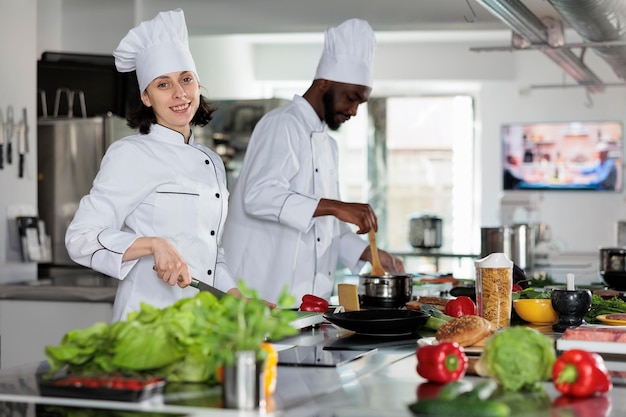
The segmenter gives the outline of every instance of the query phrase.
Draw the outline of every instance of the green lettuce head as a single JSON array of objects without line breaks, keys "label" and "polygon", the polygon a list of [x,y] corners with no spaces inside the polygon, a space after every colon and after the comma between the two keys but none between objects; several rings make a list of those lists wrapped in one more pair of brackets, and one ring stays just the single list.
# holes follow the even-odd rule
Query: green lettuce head
[{"label": "green lettuce head", "polygon": [[538,389],[538,382],[550,380],[552,368],[556,358],[556,353],[553,340],[534,329],[521,326],[515,326],[499,331],[489,339],[485,346],[477,367],[478,372],[495,379],[508,391],[530,391]]}]

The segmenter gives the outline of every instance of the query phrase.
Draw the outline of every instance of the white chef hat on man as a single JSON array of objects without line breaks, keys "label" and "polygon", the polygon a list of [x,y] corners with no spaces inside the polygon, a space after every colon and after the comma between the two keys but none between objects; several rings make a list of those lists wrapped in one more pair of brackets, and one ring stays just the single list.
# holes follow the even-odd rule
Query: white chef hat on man
[{"label": "white chef hat on man", "polygon": [[127,35],[121,40],[117,48],[113,53],[116,67],[119,72],[127,72],[136,71],[140,92],[144,91],[151,81],[160,76],[168,73],[182,71],[192,71],[198,77],[194,60],[189,49],[187,28],[183,10],[179,9],[170,11],[160,12],[153,20],[145,21],[129,31]]},{"label": "white chef hat on man", "polygon": [[316,72],[314,79],[325,79],[344,83],[362,85],[371,87],[373,79],[372,68],[375,46],[375,38],[373,30],[367,21],[359,19],[350,19],[335,27],[331,27],[326,30],[324,48]]}]

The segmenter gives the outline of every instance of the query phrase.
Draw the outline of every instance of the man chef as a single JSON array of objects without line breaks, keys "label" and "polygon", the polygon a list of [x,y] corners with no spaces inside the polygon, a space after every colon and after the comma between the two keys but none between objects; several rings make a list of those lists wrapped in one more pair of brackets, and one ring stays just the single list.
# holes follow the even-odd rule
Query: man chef
[{"label": "man chef", "polygon": [[[238,180],[231,195],[229,214],[226,223],[223,242],[228,263],[237,279],[242,279],[266,300],[276,302],[281,291],[285,288],[299,301],[304,294],[313,294],[328,299],[332,292],[335,272],[339,262],[357,274],[371,257],[368,242],[353,232],[347,223],[357,225],[359,235],[378,228],[376,215],[368,204],[341,201],[338,180],[338,146],[325,129],[335,130],[357,113],[358,106],[369,99],[372,83],[372,64],[375,46],[374,32],[365,20],[351,19],[326,30],[324,48],[313,82],[303,96],[296,95],[290,103],[266,114],[257,124],[251,136]],[[385,271],[401,273],[405,270],[401,260],[384,251],[380,251],[380,259]]]},{"label": "man chef", "polygon": [[228,206],[225,169],[221,159],[217,154],[195,141],[190,125],[204,126],[210,121],[215,110],[200,93],[200,86],[194,61],[189,50],[187,30],[183,10],[161,12],[152,20],[141,23],[125,36],[114,53],[116,66],[119,72],[136,71],[141,101],[138,108],[127,113],[128,126],[139,129],[139,133],[116,141],[108,148],[89,194],[81,199],[78,210],[67,230],[65,241],[69,255],[75,262],[120,280],[113,308],[113,321],[125,320],[129,312],[138,311],[142,302],[161,308],[182,298],[195,296],[197,289],[188,286],[193,277],[237,296],[241,296],[226,264],[220,241]]}]

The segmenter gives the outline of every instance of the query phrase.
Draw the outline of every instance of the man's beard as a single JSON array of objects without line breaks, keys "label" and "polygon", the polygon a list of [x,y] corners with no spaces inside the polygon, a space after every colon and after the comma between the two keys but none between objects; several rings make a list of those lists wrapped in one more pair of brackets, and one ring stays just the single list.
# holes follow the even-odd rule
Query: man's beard
[{"label": "man's beard", "polygon": [[338,130],[341,124],[335,121],[335,106],[334,97],[331,89],[322,95],[322,101],[324,105],[324,120],[330,130],[334,131]]}]

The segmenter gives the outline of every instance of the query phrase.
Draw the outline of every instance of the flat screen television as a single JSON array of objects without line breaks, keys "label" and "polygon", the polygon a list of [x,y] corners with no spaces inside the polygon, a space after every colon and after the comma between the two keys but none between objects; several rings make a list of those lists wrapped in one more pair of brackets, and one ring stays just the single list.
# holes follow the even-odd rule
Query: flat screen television
[{"label": "flat screen television", "polygon": [[501,125],[503,190],[578,190],[608,192],[622,192],[623,127],[621,121],[573,121],[567,122],[510,123]]}]

